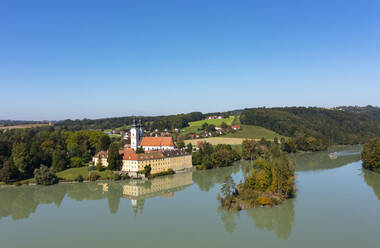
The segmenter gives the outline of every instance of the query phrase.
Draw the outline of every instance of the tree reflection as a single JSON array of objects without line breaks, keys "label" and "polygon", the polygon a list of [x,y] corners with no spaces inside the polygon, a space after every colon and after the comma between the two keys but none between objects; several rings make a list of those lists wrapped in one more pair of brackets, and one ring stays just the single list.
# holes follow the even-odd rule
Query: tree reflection
[{"label": "tree reflection", "polygon": [[205,170],[195,171],[193,174],[193,182],[198,185],[198,186],[201,191],[205,191],[207,192],[217,184],[221,184],[223,183],[226,176],[229,176],[236,173],[240,171],[241,167],[240,163],[236,164],[238,165],[233,166],[215,169],[209,170]]},{"label": "tree reflection", "polygon": [[182,190],[192,184],[192,172],[182,173],[169,176],[160,177],[147,181],[118,181],[96,182],[65,184],[61,184],[50,186],[33,186],[5,187],[0,189],[0,218],[11,216],[13,220],[29,218],[30,214],[35,212],[39,204],[54,204],[59,208],[63,200],[66,196],[76,201],[80,202],[84,200],[97,200],[108,199],[108,207],[111,214],[117,213],[120,205],[121,198],[131,199],[132,203],[132,207],[135,214],[140,213],[142,215],[145,199],[159,196],[172,197],[174,192]]},{"label": "tree reflection", "polygon": [[365,181],[373,190],[378,199],[380,200],[380,174],[378,173],[373,172],[365,169],[363,169],[364,177]]},{"label": "tree reflection", "polygon": [[274,231],[277,237],[284,239],[288,239],[291,233],[292,226],[294,225],[295,220],[294,203],[295,199],[286,200],[286,201],[280,205],[276,207],[266,208],[256,208],[250,209],[246,211],[248,216],[250,216],[253,221],[258,229],[266,229],[270,231]]}]

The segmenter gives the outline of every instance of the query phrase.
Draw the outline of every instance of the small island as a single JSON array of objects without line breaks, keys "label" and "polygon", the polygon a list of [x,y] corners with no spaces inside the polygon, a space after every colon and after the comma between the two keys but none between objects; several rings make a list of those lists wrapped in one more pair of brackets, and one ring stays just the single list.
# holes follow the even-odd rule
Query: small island
[{"label": "small island", "polygon": [[[258,149],[254,149],[256,158],[253,163],[251,170],[245,175],[245,180],[236,186],[231,176],[226,177],[225,181],[221,189],[221,195],[218,196],[222,206],[228,210],[237,211],[250,208],[262,206],[274,206],[280,204],[286,199],[293,197],[296,191],[294,179],[295,179],[295,173],[294,160],[287,154],[280,150],[280,145],[270,143],[269,147],[261,145],[256,145]],[[245,141],[248,143],[253,141]]]}]

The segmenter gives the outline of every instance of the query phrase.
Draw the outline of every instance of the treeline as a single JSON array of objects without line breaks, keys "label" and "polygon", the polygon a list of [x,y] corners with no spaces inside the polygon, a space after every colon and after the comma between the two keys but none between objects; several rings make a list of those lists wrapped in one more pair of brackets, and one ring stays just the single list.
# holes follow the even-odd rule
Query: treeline
[{"label": "treeline", "polygon": [[372,118],[378,122],[380,122],[380,107],[370,106],[372,105],[368,105],[363,107],[359,106],[344,106],[336,107],[335,109],[347,112],[358,113],[365,114]]},{"label": "treeline", "polygon": [[240,154],[229,145],[219,144],[215,146],[207,142],[202,142],[200,145],[198,150],[192,154],[192,161],[194,166],[197,166],[198,169],[210,169],[215,168],[226,167],[232,165],[232,163],[241,159]]},{"label": "treeline", "polygon": [[3,131],[0,132],[0,181],[11,182],[33,177],[36,169],[43,165],[51,169],[52,172],[58,172],[73,167],[80,167],[86,165],[92,158],[95,153],[102,150],[107,150],[111,143],[109,136],[100,131],[80,130],[82,131],[70,131],[58,128],[51,128],[18,129]]},{"label": "treeline", "polygon": [[351,112],[334,109],[328,109],[313,107],[308,108],[304,107],[288,107],[284,108],[263,108],[245,109],[241,115],[240,120],[242,124],[261,126],[272,130],[282,135],[292,137],[295,147],[300,150],[310,151],[325,150],[328,145],[341,144],[353,144],[364,143],[372,138],[380,135],[380,124],[374,117],[364,113]]},{"label": "treeline", "polygon": [[0,126],[8,126],[21,125],[32,124],[49,123],[46,121],[43,122],[39,121],[33,121],[17,120],[0,120]]},{"label": "treeline", "polygon": [[192,113],[167,116],[163,116],[157,117],[151,122],[145,122],[144,125],[146,129],[151,130],[156,130],[154,129],[162,130],[166,129],[170,130],[175,129],[180,129],[188,126],[189,124],[187,123],[194,121],[202,120],[204,115],[200,112],[192,112]]},{"label": "treeline", "polygon": [[132,124],[134,120],[141,120],[144,125],[148,130],[153,129],[151,130],[157,129],[159,130],[181,128],[188,126],[188,122],[201,120],[205,116],[200,112],[190,112],[192,113],[164,116],[130,116],[124,117],[106,118],[98,119],[90,120],[92,119],[74,120],[66,120],[55,123],[55,125],[71,130],[96,129],[111,129],[128,126]]},{"label": "treeline", "polygon": [[364,147],[361,156],[362,154],[362,165],[364,169],[367,169],[375,172],[380,173],[380,138],[377,138],[366,143]]}]

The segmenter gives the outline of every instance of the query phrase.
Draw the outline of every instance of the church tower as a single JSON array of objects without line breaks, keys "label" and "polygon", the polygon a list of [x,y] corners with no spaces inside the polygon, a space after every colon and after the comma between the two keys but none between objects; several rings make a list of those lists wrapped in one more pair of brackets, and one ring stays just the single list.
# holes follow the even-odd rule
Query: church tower
[{"label": "church tower", "polygon": [[134,119],[132,125],[132,126],[130,130],[131,138],[131,148],[135,150],[136,150],[139,145],[139,139],[140,141],[139,135],[140,131],[137,127]]},{"label": "church tower", "polygon": [[135,120],[133,120],[132,126],[130,130],[131,136],[131,148],[135,150],[140,146],[141,140],[144,135],[144,130],[143,126],[141,122],[141,120],[139,120],[139,124],[138,122],[137,126]]}]

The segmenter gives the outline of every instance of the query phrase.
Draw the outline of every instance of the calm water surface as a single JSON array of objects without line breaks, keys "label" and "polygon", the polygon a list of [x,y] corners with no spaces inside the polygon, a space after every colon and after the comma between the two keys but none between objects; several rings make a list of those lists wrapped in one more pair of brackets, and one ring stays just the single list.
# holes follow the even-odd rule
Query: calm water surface
[{"label": "calm water surface", "polygon": [[232,175],[237,183],[249,169],[249,162],[241,162],[235,166],[221,169],[184,173],[158,178],[145,183],[138,181],[104,182],[75,184],[62,184],[48,187],[30,186],[0,188],[0,247],[107,247],[111,246],[124,247],[273,247],[380,247],[380,175],[362,170],[359,153],[360,147],[337,147],[338,157],[332,160],[328,157],[328,152],[297,155],[297,197],[287,201],[278,207],[252,209],[238,213],[229,213],[220,208],[216,198],[225,176]]}]

